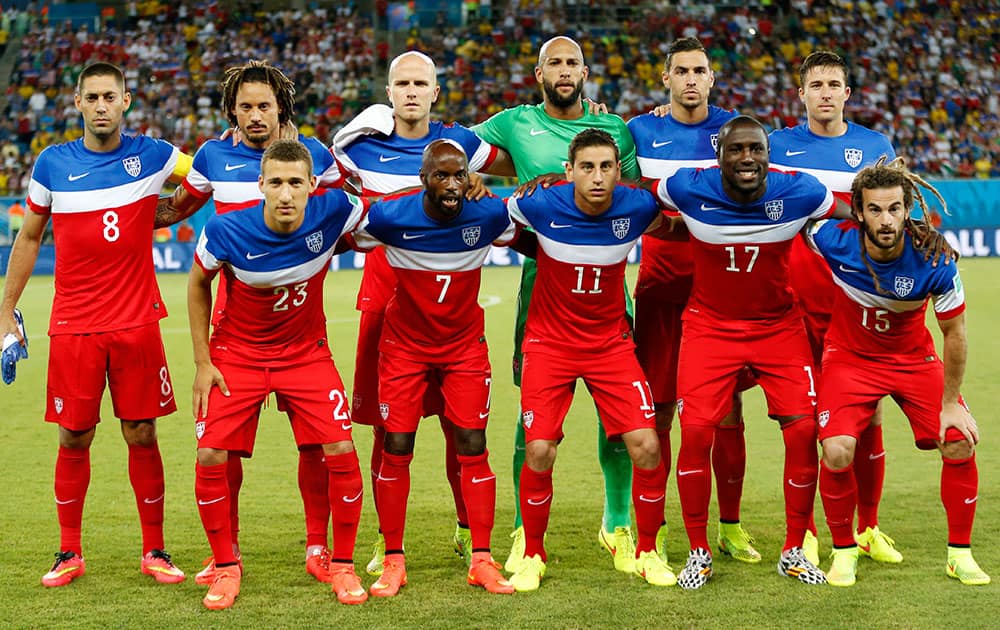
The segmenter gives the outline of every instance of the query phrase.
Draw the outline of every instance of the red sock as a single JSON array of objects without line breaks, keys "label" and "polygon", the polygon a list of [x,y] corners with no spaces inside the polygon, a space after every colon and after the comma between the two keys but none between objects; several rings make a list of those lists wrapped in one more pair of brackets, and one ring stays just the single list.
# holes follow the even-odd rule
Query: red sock
[{"label": "red sock", "polygon": [[469,516],[463,495],[464,485],[461,478],[461,466],[455,443],[454,427],[452,423],[440,417],[440,423],[445,440],[445,459],[447,479],[451,489],[456,510],[457,521],[464,525],[469,525]]},{"label": "red sock", "polygon": [[496,496],[496,476],[488,463],[488,450],[481,455],[469,456],[456,455],[461,467],[462,494],[466,499],[468,510],[467,522],[470,530],[473,551],[489,551],[495,512]]},{"label": "red sock", "polygon": [[971,533],[974,521],[978,494],[978,470],[974,455],[969,458],[960,460],[944,459],[941,476],[941,499],[946,512],[948,527],[948,544],[956,546],[969,546],[971,541]]},{"label": "red sock", "polygon": [[716,491],[719,509],[720,521],[731,523],[740,522],[740,508],[746,465],[745,427],[742,422],[737,425],[720,425],[716,427],[712,452],[712,462],[716,483]]},{"label": "red sock", "polygon": [[713,426],[692,424],[687,425],[681,424],[681,444],[677,460],[676,475],[683,518],[689,539],[691,549],[701,548],[710,549],[707,537],[708,510],[711,491],[710,459],[715,430]]},{"label": "red sock", "polygon": [[547,561],[547,555],[544,548],[544,536],[547,529],[553,496],[552,469],[541,472],[532,471],[526,463],[522,468],[520,478],[520,504],[526,544],[525,551],[525,557],[540,555],[543,561]]},{"label": "red sock", "polygon": [[239,496],[243,480],[243,475],[242,458],[234,453],[230,453],[227,463],[226,473],[229,496],[230,522],[232,543],[238,546],[239,521]]},{"label": "red sock", "polygon": [[409,467],[414,455],[395,455],[384,451],[376,483],[378,489],[376,496],[380,526],[385,542],[386,554],[403,552],[403,540],[405,525],[407,504],[410,488],[410,472]]},{"label": "red sock", "polygon": [[853,465],[839,470],[830,469],[825,463],[821,463],[819,478],[819,487],[827,523],[831,532],[834,547],[848,547],[856,544],[853,535],[852,523],[857,497],[857,487]]},{"label": "red sock", "polygon": [[352,563],[362,506],[363,484],[357,454],[353,450],[347,453],[325,456],[324,466],[327,471],[328,483],[327,505],[333,516],[333,548],[332,557],[333,561]]},{"label": "red sock", "polygon": [[373,502],[378,512],[377,491],[377,477],[381,466],[384,447],[385,431],[383,427],[373,427],[373,437],[372,452],[370,460],[370,476]]},{"label": "red sock", "polygon": [[664,520],[665,495],[666,487],[666,469],[662,461],[653,469],[643,469],[633,466],[632,485],[632,498],[635,509],[638,538],[636,550],[636,556],[641,552],[655,550],[655,540],[659,529]]},{"label": "red sock", "polygon": [[61,536],[60,551],[70,551],[82,556],[81,536],[82,514],[90,478],[89,448],[81,449],[73,449],[59,446],[55,467],[54,490]]},{"label": "red sock", "polygon": [[328,480],[328,466],[324,464],[324,457],[322,447],[317,445],[303,447],[299,450],[298,483],[304,507],[306,530],[306,547],[317,545],[328,547],[328,529],[330,517],[330,486]]},{"label": "red sock", "polygon": [[858,438],[853,467],[857,483],[857,512],[858,516],[857,531],[862,533],[869,527],[875,528],[878,524],[878,510],[884,484],[885,470],[885,454],[882,429],[881,425],[870,424]]},{"label": "red sock", "polygon": [[230,488],[227,481],[229,468],[228,464],[205,466],[196,463],[195,491],[199,512],[216,564],[233,564],[238,562],[233,550],[233,540],[231,534],[230,513]]},{"label": "red sock", "polygon": [[804,417],[781,426],[785,449],[785,456],[783,484],[786,514],[786,538],[782,551],[802,546],[804,536],[814,505],[818,476],[817,425],[812,417]]},{"label": "red sock", "polygon": [[143,543],[143,555],[154,549],[163,549],[164,491],[164,476],[163,465],[157,443],[147,446],[128,444],[128,470],[130,481],[134,491],[140,519]]}]

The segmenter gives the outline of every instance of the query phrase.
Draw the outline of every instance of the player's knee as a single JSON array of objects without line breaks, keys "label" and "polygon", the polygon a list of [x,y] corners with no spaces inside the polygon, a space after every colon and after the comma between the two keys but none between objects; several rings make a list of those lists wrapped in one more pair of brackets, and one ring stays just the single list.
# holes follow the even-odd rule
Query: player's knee
[{"label": "player's knee", "polygon": [[537,472],[542,472],[552,468],[555,460],[557,447],[555,441],[539,440],[534,440],[526,443],[526,452],[525,463],[533,470]]},{"label": "player's knee", "polygon": [[833,436],[822,441],[822,458],[825,465],[832,470],[840,470],[848,467],[853,463],[856,446],[856,439],[849,436]]},{"label": "player's knee", "polygon": [[121,424],[122,434],[126,442],[131,445],[148,446],[155,444],[157,440],[155,420],[127,421],[122,419]]},{"label": "player's knee", "polygon": [[59,426],[59,445],[64,448],[73,449],[84,449],[89,448],[93,440],[96,431],[96,427],[83,431],[75,431]]},{"label": "player's knee", "polygon": [[339,442],[323,444],[322,447],[323,454],[326,456],[336,456],[350,453],[354,451],[354,443],[350,440],[337,441]]},{"label": "player's knee", "polygon": [[200,466],[213,466],[223,464],[228,461],[228,451],[224,450],[209,448],[197,448],[197,461]]},{"label": "player's knee", "polygon": [[960,460],[967,459],[973,456],[975,449],[967,440],[960,440],[958,441],[953,441],[940,444],[939,448],[943,458],[951,460]]},{"label": "player's knee", "polygon": [[384,451],[390,454],[403,456],[412,454],[414,449],[415,433],[386,432],[384,442]]},{"label": "player's knee", "polygon": [[482,454],[486,448],[486,433],[484,429],[467,429],[455,426],[455,444],[458,454],[464,456],[473,456]]}]

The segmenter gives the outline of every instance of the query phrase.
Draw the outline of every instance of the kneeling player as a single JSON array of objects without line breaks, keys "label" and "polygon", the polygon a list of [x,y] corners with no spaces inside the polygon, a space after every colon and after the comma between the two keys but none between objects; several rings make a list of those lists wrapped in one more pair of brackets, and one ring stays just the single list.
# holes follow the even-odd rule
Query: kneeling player
[{"label": "kneeling player", "polygon": [[[190,322],[196,366],[193,401],[198,441],[195,494],[215,562],[214,578],[203,603],[209,609],[230,608],[239,592],[242,571],[232,546],[226,463],[230,451],[251,455],[260,409],[270,392],[276,393],[280,408],[288,411],[297,446],[322,445],[328,477],[334,539],[330,571],[331,588],[343,604],[358,604],[368,598],[353,567],[353,554],[362,501],[362,480],[351,436],[351,423],[345,389],[330,354],[323,309],[323,283],[337,239],[357,225],[364,213],[364,202],[337,190],[310,198],[317,185],[309,151],[297,141],[279,139],[262,155],[259,184],[264,196],[263,204],[211,218],[198,244],[188,292]],[[209,339],[212,278],[221,270],[226,277],[226,309]]]},{"label": "kneeling player", "polygon": [[[819,487],[833,540],[832,564],[826,579],[835,586],[854,585],[859,552],[851,526],[857,500],[857,483],[852,465],[858,440],[883,396],[891,396],[900,406],[910,422],[918,449],[939,448],[943,461],[940,491],[948,522],[947,574],[968,585],[988,584],[990,580],[971,555],[970,541],[978,494],[978,475],[975,457],[978,429],[959,393],[965,368],[967,347],[964,292],[956,264],[933,266],[915,246],[914,238],[927,243],[927,235],[909,219],[915,196],[927,215],[927,207],[917,185],[925,183],[907,170],[899,159],[887,164],[881,162],[860,172],[852,185],[852,209],[856,221],[822,222],[810,229],[810,242],[825,257],[840,288],[823,357],[823,376],[819,391],[819,434],[823,448]],[[930,297],[943,335],[943,361],[937,356],[924,316]]]}]

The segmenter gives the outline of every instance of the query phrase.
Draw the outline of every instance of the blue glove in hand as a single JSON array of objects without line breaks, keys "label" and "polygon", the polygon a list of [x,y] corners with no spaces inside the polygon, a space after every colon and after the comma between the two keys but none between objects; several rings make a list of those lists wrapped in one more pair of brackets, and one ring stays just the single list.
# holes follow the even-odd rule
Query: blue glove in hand
[{"label": "blue glove in hand", "polygon": [[8,385],[14,382],[16,375],[16,362],[21,359],[28,359],[28,354],[26,349],[28,341],[24,327],[22,313],[18,310],[14,308],[14,317],[18,325],[19,331],[24,339],[24,345],[18,342],[17,337],[11,333],[4,336],[2,347],[2,354],[0,354],[0,371],[2,371],[2,380]]}]

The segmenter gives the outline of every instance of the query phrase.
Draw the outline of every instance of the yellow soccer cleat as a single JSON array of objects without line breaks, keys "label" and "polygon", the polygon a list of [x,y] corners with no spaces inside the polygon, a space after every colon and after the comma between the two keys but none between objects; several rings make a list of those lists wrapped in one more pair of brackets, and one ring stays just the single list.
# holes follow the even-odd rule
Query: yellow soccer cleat
[{"label": "yellow soccer cleat", "polygon": [[960,580],[963,585],[977,586],[990,584],[991,580],[990,576],[983,571],[973,557],[969,548],[960,548],[948,547],[948,559],[946,567],[947,576]]},{"label": "yellow soccer cleat", "polygon": [[526,546],[524,529],[522,525],[509,534],[512,541],[511,550],[504,564],[504,569],[509,573],[516,573],[524,559]]},{"label": "yellow soccer cleat", "polygon": [[529,558],[525,558],[520,562],[519,570],[512,575],[509,580],[516,590],[520,592],[533,591],[539,588],[540,582],[546,571],[546,565],[539,554],[537,554]]},{"label": "yellow soccer cleat", "polygon": [[602,527],[599,532],[599,544],[612,555],[615,570],[627,573],[634,573],[636,569],[635,562],[636,547],[630,527],[616,527],[613,533],[609,533]]},{"label": "yellow soccer cleat", "polygon": [[720,552],[730,556],[734,559],[742,562],[754,564],[761,562],[762,556],[753,546],[754,540],[742,527],[740,523],[720,523],[717,544]]},{"label": "yellow soccer cleat", "polygon": [[660,556],[656,551],[646,551],[640,553],[634,562],[635,568],[635,573],[644,579],[648,583],[655,586],[672,586],[677,584],[677,578],[672,569]]},{"label": "yellow soccer cleat", "polygon": [[806,530],[803,540],[802,548],[806,559],[814,565],[818,567],[820,562],[819,555],[819,542],[815,534],[813,534],[810,530]]},{"label": "yellow soccer cleat", "polygon": [[381,576],[383,569],[383,565],[385,558],[385,544],[383,535],[379,532],[377,540],[373,546],[373,556],[366,566],[366,571],[369,575],[376,576]]},{"label": "yellow soccer cleat", "polygon": [[877,526],[873,528],[868,528],[859,535],[856,531],[854,536],[859,548],[861,555],[869,557],[876,561],[884,563],[897,564],[903,562],[903,557],[900,552],[896,550],[894,540],[885,534]]},{"label": "yellow soccer cleat", "polygon": [[847,587],[853,586],[856,582],[856,574],[859,555],[859,550],[857,546],[843,548],[834,548],[831,554],[832,561],[830,569],[826,573],[826,578],[828,583],[834,586]]}]

